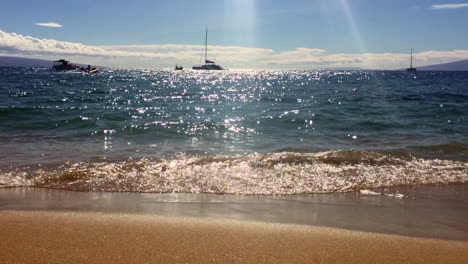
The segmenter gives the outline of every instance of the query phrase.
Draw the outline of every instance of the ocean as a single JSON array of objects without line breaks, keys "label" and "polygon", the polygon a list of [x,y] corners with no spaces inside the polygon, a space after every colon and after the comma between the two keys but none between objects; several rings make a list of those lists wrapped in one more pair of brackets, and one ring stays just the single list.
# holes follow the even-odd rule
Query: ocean
[{"label": "ocean", "polygon": [[331,71],[225,71],[213,72],[191,71],[108,69],[96,74],[53,72],[47,69],[7,68],[0,68],[0,187],[29,186],[84,191],[150,192],[161,193],[276,194],[299,194],[361,191],[405,185],[468,183],[468,72]]}]

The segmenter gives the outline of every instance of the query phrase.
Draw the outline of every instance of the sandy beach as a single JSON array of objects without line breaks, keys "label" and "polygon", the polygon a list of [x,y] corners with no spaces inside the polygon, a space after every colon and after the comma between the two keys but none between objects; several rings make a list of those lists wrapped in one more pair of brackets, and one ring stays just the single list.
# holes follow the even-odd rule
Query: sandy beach
[{"label": "sandy beach", "polygon": [[37,212],[3,211],[0,215],[0,263],[461,263],[468,260],[468,243],[404,237],[400,236],[348,231],[331,228],[223,220],[133,215],[126,214],[122,215],[95,213]]},{"label": "sandy beach", "polygon": [[32,188],[0,188],[0,263],[344,263],[462,263],[468,260],[468,242],[466,218],[466,185],[448,185],[444,186],[423,186],[408,189],[388,190],[392,193],[397,191],[406,197],[400,199],[386,195],[368,195],[356,193],[320,195],[282,196],[245,196],[190,194],[153,194],[78,192]]}]

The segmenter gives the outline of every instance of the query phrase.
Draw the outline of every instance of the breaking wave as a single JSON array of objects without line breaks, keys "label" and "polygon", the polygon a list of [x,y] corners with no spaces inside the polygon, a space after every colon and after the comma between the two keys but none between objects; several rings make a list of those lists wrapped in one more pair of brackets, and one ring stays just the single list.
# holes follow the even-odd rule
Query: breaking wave
[{"label": "breaking wave", "polygon": [[379,151],[330,151],[317,153],[294,153],[290,152],[246,155],[178,156],[171,159],[144,159],[120,161],[65,163],[59,166],[35,169],[27,168],[18,168],[0,171],[0,186],[5,187],[26,186],[81,191],[147,192],[158,193],[200,193],[278,195],[291,194],[345,192],[403,185],[468,183],[468,162],[417,158],[403,153],[394,153]]}]

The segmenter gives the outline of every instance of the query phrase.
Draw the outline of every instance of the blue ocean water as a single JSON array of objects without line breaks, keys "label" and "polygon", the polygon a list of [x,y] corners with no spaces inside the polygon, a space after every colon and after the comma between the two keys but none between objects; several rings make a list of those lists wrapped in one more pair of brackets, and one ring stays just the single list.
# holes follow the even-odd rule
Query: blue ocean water
[{"label": "blue ocean water", "polygon": [[326,151],[343,151],[340,153],[372,153],[376,151],[433,160],[468,161],[468,72],[421,72],[411,73],[391,71],[228,71],[214,72],[135,70],[106,70],[98,74],[54,72],[44,69],[0,68],[0,167],[3,171],[27,167],[56,165],[79,162],[87,164],[98,162],[106,163],[145,159],[160,160],[180,160],[180,156],[189,157],[255,157],[259,155],[281,153],[322,153]]}]

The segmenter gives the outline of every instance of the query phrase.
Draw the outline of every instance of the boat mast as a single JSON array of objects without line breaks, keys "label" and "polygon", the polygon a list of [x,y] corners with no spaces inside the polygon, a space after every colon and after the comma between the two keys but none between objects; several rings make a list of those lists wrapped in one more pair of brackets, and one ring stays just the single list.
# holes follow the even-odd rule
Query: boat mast
[{"label": "boat mast", "polygon": [[412,64],[413,58],[412,52],[413,54],[413,48],[411,48],[411,57],[410,64],[410,68],[413,68]]},{"label": "boat mast", "polygon": [[205,64],[207,60],[207,42],[208,30],[206,27],[205,45]]}]

